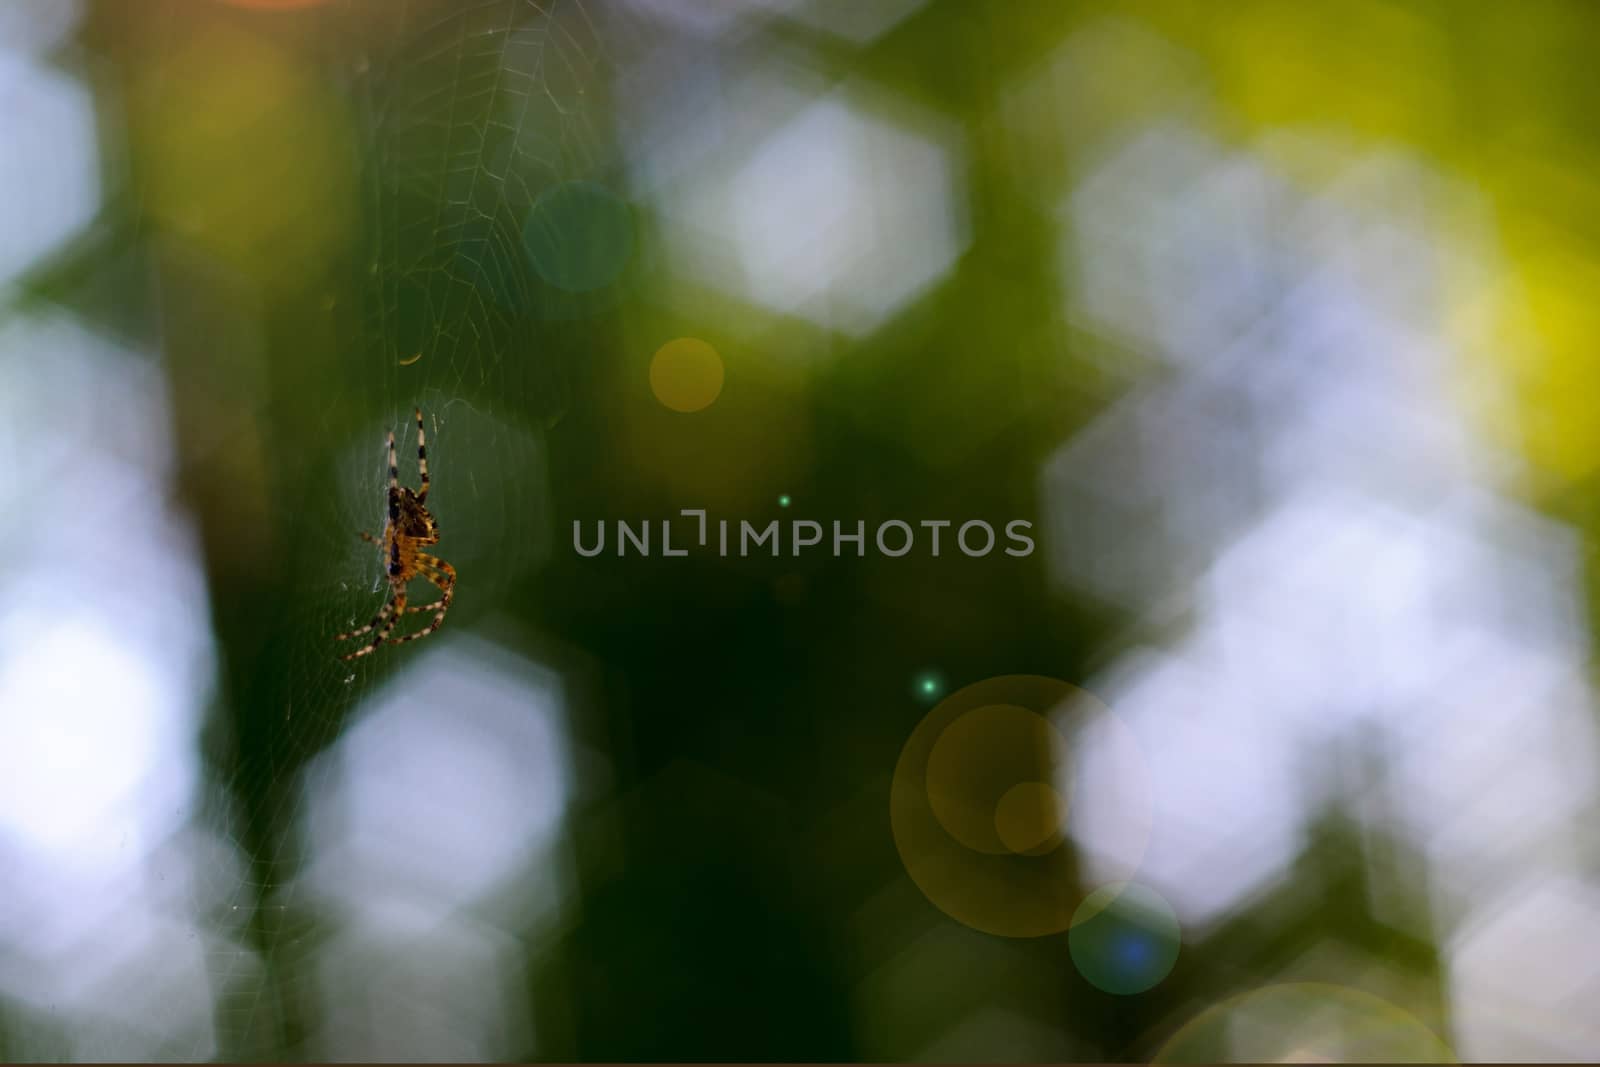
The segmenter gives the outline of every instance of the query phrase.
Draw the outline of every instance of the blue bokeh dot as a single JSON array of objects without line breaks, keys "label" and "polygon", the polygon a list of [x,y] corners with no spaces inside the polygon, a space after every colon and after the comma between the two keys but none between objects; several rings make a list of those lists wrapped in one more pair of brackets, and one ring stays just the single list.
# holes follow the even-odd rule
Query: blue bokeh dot
[{"label": "blue bokeh dot", "polygon": [[1145,992],[1166,978],[1174,966],[1181,946],[1178,919],[1166,901],[1153,890],[1137,883],[1114,883],[1093,892],[1076,910],[1068,936],[1070,954],[1079,971],[1093,986],[1111,994],[1128,995]]}]

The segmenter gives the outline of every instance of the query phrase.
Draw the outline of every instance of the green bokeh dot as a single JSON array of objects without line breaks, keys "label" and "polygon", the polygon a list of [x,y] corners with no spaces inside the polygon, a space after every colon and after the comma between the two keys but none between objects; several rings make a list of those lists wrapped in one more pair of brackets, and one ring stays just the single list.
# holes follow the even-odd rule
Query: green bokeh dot
[{"label": "green bokeh dot", "polygon": [[911,686],[913,695],[918,699],[925,702],[935,700],[943,694],[944,684],[942,677],[936,671],[927,671],[914,677]]}]

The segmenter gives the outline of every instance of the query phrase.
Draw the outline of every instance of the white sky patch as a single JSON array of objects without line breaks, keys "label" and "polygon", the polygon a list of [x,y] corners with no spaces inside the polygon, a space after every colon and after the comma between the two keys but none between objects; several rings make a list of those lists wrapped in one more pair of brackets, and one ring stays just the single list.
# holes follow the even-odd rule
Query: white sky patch
[{"label": "white sky patch", "polygon": [[924,5],[927,0],[877,0],[873,3],[859,3],[854,0],[801,0],[788,6],[786,14],[791,19],[805,24],[814,30],[847,40],[858,46],[870,44],[908,18]]},{"label": "white sky patch", "polygon": [[[147,359],[105,343],[65,316],[12,316],[0,324],[1,511],[9,518],[0,535],[0,837],[0,1000],[11,1050],[50,1059],[207,1059],[216,1054],[209,954],[228,950],[200,917],[214,902],[197,889],[231,847],[192,827],[199,779],[196,739],[213,669],[206,598],[192,533],[168,505],[173,449],[160,377]],[[0,242],[0,289],[91,221],[100,199],[95,117],[87,87],[37,58],[71,32],[81,5],[30,0],[0,13]]]},{"label": "white sky patch", "polygon": [[1175,362],[1200,360],[1234,342],[1262,312],[1269,298],[1273,266],[1263,235],[1274,199],[1282,193],[1272,175],[1245,159],[1232,157],[1197,130],[1175,122],[1139,132],[1092,170],[1075,189],[1061,211],[1066,223],[1063,276],[1069,283],[1071,308],[1090,326]]},{"label": "white sky patch", "polygon": [[625,0],[627,6],[644,15],[701,37],[720,39],[724,44],[731,43],[754,32],[765,22],[797,4],[802,0]]},{"label": "white sky patch", "polygon": [[[745,129],[698,168],[681,170],[657,192],[675,268],[723,292],[855,337],[867,335],[949,272],[969,241],[960,151],[952,132],[936,119],[901,106],[881,107],[863,90],[846,88],[815,99],[795,113],[784,105],[798,90],[776,90],[756,100],[771,105],[762,115],[772,123],[762,135]],[[648,170],[639,184],[652,183]]]},{"label": "white sky patch", "polygon": [[[1309,192],[1182,121],[1154,121],[1111,149],[1065,203],[1072,230],[1061,251],[1075,317],[1164,360],[1171,369],[1065,445],[1043,471],[1054,577],[1166,624],[1182,619],[1182,635],[1169,649],[1131,654],[1091,685],[1140,736],[1154,783],[1155,823],[1140,875],[1168,896],[1190,930],[1226,918],[1289,874],[1312,818],[1334,805],[1405,841],[1430,865],[1435,937],[1444,941],[1462,1058],[1580,1055],[1600,948],[1593,879],[1580,879],[1583,831],[1595,819],[1597,746],[1576,536],[1502,494],[1511,459],[1485,451],[1453,404],[1442,263],[1485,256],[1492,247],[1447,210],[1471,196],[1407,158],[1359,156],[1324,186]],[[1493,976],[1539,971],[1562,988],[1528,996],[1524,1015],[1495,1007],[1507,985]],[[1102,854],[1123,835],[1113,806],[1081,812],[1074,833]],[[1552,917],[1535,922],[1522,900],[1548,898]],[[1400,889],[1392,871],[1373,870],[1374,893]]]},{"label": "white sky patch", "polygon": [[313,790],[309,828],[315,857],[310,875],[320,890],[357,905],[387,891],[421,894],[451,908],[464,906],[519,873],[536,847],[547,842],[560,826],[568,788],[559,705],[551,679],[501,670],[486,648],[441,636],[445,646],[431,650],[381,694],[328,757],[334,765],[313,767],[306,776]]},{"label": "white sky patch", "polygon": [[165,892],[162,883],[196,886],[217,855],[214,839],[191,830],[200,778],[196,741],[213,669],[208,607],[193,534],[167,504],[173,445],[158,371],[148,361],[104,343],[65,317],[12,320],[0,330],[0,373],[10,386],[0,401],[0,441],[18,475],[0,482],[0,508],[16,519],[2,537],[7,566],[0,574],[0,851],[11,891],[0,897],[0,995],[15,1007],[19,1040],[71,1051],[71,1058],[204,1058],[213,1054],[211,983],[206,961],[217,939],[202,917],[205,894]]},{"label": "white sky patch", "polygon": [[1600,896],[1592,880],[1541,875],[1510,888],[1494,909],[1462,928],[1449,947],[1450,977],[1458,1000],[1472,1007],[1456,1022],[1463,1042],[1475,1060],[1590,1060],[1600,1044],[1600,1022],[1592,1008],[1600,999],[1600,970],[1593,949],[1600,940]]},{"label": "white sky patch", "polygon": [[[132,801],[172,742],[169,709],[177,702],[171,688],[97,619],[59,618],[41,632],[34,612],[9,612],[0,643],[19,652],[0,668],[0,756],[0,824],[25,843],[46,851],[76,847],[85,859],[90,851],[109,861],[130,845],[129,836],[170,829],[162,824],[147,827]],[[180,805],[194,784],[181,778],[159,782],[161,792],[173,792]],[[135,850],[148,843],[135,839]]]},{"label": "white sky patch", "polygon": [[44,55],[70,34],[81,18],[83,6],[82,0],[12,0],[0,8],[0,51],[0,55]]},{"label": "white sky patch", "polygon": [[514,933],[463,914],[441,914],[436,908],[389,897],[376,900],[318,951],[316,990],[326,1005],[324,1027],[312,1043],[329,1061],[444,1062],[490,1062],[503,1059],[529,1047],[530,1029],[523,1003],[526,985],[523,961],[526,946]]},{"label": "white sky patch", "polygon": [[693,172],[721,146],[735,120],[729,106],[722,68],[725,57],[715,46],[668,37],[635,62],[619,67],[615,91],[620,148],[628,158],[628,177],[631,193],[642,198],[652,195],[660,186],[686,172]]},{"label": "white sky patch", "polygon": [[[0,154],[0,249],[0,291],[23,270],[90,222],[100,202],[99,160],[94,110],[88,90],[80,81],[30,55],[6,49],[6,44],[47,46],[60,28],[31,21],[32,10],[26,16],[19,12],[0,12],[0,143],[6,146]],[[33,39],[19,30],[8,35],[8,24],[15,20],[41,33],[43,39]],[[64,3],[56,5],[65,14],[76,6]],[[37,2],[27,8],[43,8]]]},{"label": "white sky patch", "polygon": [[[343,933],[318,953],[325,994],[317,1055],[333,1060],[413,1058],[502,1059],[526,1052],[528,1022],[521,1013],[521,932],[549,919],[560,900],[557,845],[570,790],[571,760],[556,677],[495,646],[472,638],[441,636],[379,694],[334,748],[306,770],[308,868],[283,899],[307,894],[341,914]],[[385,975],[370,997],[353,1002],[348,994],[354,975]],[[519,885],[515,913],[503,913],[493,901],[497,890]]]}]

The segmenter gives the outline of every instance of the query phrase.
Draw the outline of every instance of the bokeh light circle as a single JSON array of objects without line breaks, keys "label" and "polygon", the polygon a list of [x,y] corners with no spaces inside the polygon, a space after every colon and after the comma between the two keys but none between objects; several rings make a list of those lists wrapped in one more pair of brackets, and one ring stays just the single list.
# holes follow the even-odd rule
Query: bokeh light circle
[{"label": "bokeh light circle", "polygon": [[1016,854],[1039,855],[1056,846],[1060,841],[1065,822],[1065,799],[1050,784],[1043,782],[1021,782],[1006,790],[994,808],[994,825],[999,838],[1008,850]]},{"label": "bokeh light circle", "polygon": [[1152,889],[1139,883],[1121,882],[1101,887],[1084,899],[1074,914],[1068,936],[1069,951],[1074,964],[1088,982],[1104,992],[1122,995],[1142,994],[1166,978],[1175,964],[1182,944],[1178,919],[1169,903]]},{"label": "bokeh light circle", "polygon": [[[1060,843],[1059,830],[1065,814],[1041,813],[1006,801],[1016,788],[1049,790],[1056,769],[1067,764],[1066,741],[1042,714],[1012,705],[992,705],[969,710],[943,729],[929,752],[927,768],[928,802],[941,826],[966,848],[992,855],[1024,852]],[[1010,827],[1012,836],[1032,839],[1022,850],[1010,847],[1000,826]]]},{"label": "bokeh light circle", "polygon": [[573,293],[591,292],[615,281],[631,258],[634,247],[634,222],[629,206],[610,191],[594,183],[577,181],[561,183],[544,192],[535,202],[524,223],[523,238],[528,257],[540,277],[556,288]]},{"label": "bokeh light circle", "polygon": [[665,343],[653,356],[649,370],[649,379],[652,392],[664,406],[681,413],[692,413],[710,406],[719,396],[723,386],[725,373],[722,358],[712,346],[698,338],[684,337]]},{"label": "bokeh light circle", "polygon": [[1370,993],[1337,985],[1303,982],[1270,985],[1226,1000],[1205,1010],[1182,1026],[1157,1053],[1152,1063],[1254,1063],[1277,1062],[1384,1063],[1457,1063],[1454,1053],[1427,1025],[1405,1010]]},{"label": "bokeh light circle", "polygon": [[1009,675],[985,680],[952,693],[932,708],[908,738],[895,769],[890,798],[891,827],[898,852],[910,877],[937,908],[971,928],[1004,937],[1041,937],[1068,930],[1081,897],[1077,853],[1066,844],[1082,754],[1073,751],[1067,736],[1094,727],[1117,735],[1121,767],[1136,770],[1106,786],[1118,794],[1104,799],[1132,811],[1141,839],[1125,852],[1141,855],[1149,826],[1150,788],[1142,760],[1127,758],[1137,747],[1129,730],[1098,700],[1066,682],[1041,676]]},{"label": "bokeh light circle", "polygon": [[911,679],[910,693],[916,700],[930,705],[934,703],[943,695],[945,682],[943,678],[937,671],[928,670],[918,674]]}]

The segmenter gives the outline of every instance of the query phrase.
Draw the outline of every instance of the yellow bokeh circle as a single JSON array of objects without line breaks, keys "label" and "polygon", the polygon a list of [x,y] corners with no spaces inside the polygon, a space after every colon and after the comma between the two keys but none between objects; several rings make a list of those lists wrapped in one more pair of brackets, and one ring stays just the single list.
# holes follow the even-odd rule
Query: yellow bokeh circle
[{"label": "yellow bokeh circle", "polygon": [[1040,855],[1059,845],[1065,821],[1065,800],[1050,784],[1043,782],[1023,782],[1013,786],[1002,795],[995,808],[994,821],[997,834],[1009,850],[1016,854]]},{"label": "yellow bokeh circle", "polygon": [[723,387],[725,371],[721,357],[711,345],[696,338],[684,337],[670,341],[658,349],[652,359],[649,370],[649,379],[652,392],[663,405],[675,411],[689,413],[703,410],[717,399]]},{"label": "yellow bokeh circle", "polygon": [[1053,807],[1045,813],[1026,802],[1044,791],[1056,795],[1050,783],[1066,758],[1066,742],[1042,714],[1015,705],[990,705],[967,711],[942,729],[927,758],[927,800],[939,824],[964,847],[994,856],[1030,851],[1047,842],[1058,829],[1061,821]]},{"label": "yellow bokeh circle", "polygon": [[1112,738],[1117,767],[1134,771],[1118,777],[1107,787],[1118,795],[1100,798],[1133,815],[1129,822],[1139,840],[1123,851],[1134,856],[1122,873],[1130,876],[1148,835],[1151,804],[1148,778],[1130,731],[1097,699],[1065,682],[1041,676],[1015,675],[987,679],[951,694],[932,709],[907,739],[894,773],[890,802],[891,829],[906,872],[935,906],[967,926],[1004,937],[1039,937],[1066,931],[1082,897],[1078,853],[1068,844],[1069,822],[1080,758],[1067,739],[1091,727]]}]

